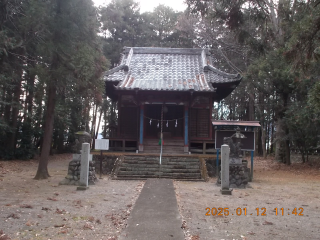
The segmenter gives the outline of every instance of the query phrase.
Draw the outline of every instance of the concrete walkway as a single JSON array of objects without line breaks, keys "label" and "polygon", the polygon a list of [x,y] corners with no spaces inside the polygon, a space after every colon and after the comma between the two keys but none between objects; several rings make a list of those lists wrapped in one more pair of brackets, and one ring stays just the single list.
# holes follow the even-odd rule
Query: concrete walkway
[{"label": "concrete walkway", "polygon": [[183,230],[181,229],[182,221],[178,209],[177,202],[172,179],[148,179],[145,184],[139,196],[128,220],[128,226],[122,233],[119,240],[184,240]]}]

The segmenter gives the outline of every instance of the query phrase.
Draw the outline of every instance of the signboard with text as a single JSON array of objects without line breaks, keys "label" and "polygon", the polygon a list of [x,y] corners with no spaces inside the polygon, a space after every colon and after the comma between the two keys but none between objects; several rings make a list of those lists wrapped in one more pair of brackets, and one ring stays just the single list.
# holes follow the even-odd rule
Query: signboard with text
[{"label": "signboard with text", "polygon": [[109,150],[109,139],[95,139],[95,149],[98,150]]}]

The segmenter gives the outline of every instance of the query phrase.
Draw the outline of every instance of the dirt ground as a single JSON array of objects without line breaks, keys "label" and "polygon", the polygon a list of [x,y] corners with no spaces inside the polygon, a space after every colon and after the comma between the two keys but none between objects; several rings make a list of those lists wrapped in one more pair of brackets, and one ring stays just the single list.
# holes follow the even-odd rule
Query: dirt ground
[{"label": "dirt ground", "polygon": [[[85,191],[77,191],[75,186],[59,185],[59,182],[67,175],[68,165],[72,158],[70,154],[56,155],[50,159],[48,168],[51,176],[50,179],[38,181],[33,179],[37,169],[37,161],[20,161],[0,162],[0,231],[12,239],[101,239],[116,240],[125,224],[127,219],[140,192],[144,184],[144,181],[119,181],[111,180],[106,176],[95,185],[90,187]],[[0,240],[6,239],[4,236]]]},{"label": "dirt ground", "polygon": [[184,224],[186,240],[209,239],[255,239],[259,240],[280,239],[320,239],[320,170],[319,166],[313,166],[312,168],[306,164],[297,163],[287,166],[282,164],[276,163],[271,159],[265,160],[257,157],[254,164],[254,178],[249,187],[245,189],[234,189],[231,196],[220,194],[220,186],[216,186],[216,179],[212,178],[209,182],[204,183],[200,182],[188,182],[176,181],[175,185],[178,203]]},{"label": "dirt ground", "polygon": [[[212,178],[207,182],[196,182],[174,181],[179,208],[183,222],[182,226],[187,240],[214,239],[320,239],[320,168],[316,166],[311,167],[306,164],[295,163],[291,167],[275,163],[270,159],[264,160],[257,158],[255,162],[254,180],[247,189],[234,189],[231,196],[221,195],[220,187],[216,185],[216,179]],[[93,239],[116,240],[126,225],[126,221],[143,186],[145,181],[122,181],[110,180],[108,176],[104,176],[96,185],[92,186],[86,191],[77,191],[75,186],[58,185],[60,181],[67,175],[67,167],[71,158],[70,154],[52,156],[49,162],[50,179],[41,181],[33,180],[37,167],[37,160],[27,161],[0,161],[0,240],[13,239]]]}]

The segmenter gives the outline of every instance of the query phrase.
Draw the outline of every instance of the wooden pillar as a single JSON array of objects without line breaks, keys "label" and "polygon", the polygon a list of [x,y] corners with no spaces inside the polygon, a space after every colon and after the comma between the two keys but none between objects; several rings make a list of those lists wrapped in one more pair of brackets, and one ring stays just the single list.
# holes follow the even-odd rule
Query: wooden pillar
[{"label": "wooden pillar", "polygon": [[184,135],[184,152],[187,153],[189,152],[188,137],[188,125],[189,119],[188,120],[189,113],[188,115],[189,111],[189,110],[188,106],[185,106],[185,114],[184,118],[185,122],[184,124],[185,128]]},{"label": "wooden pillar", "polygon": [[210,120],[209,125],[210,123],[209,128],[209,135],[210,139],[213,139],[212,133],[213,129],[212,122],[212,118],[213,102],[212,97],[210,97],[209,104],[209,122]]},{"label": "wooden pillar", "polygon": [[120,137],[121,135],[121,116],[122,118],[121,113],[121,102],[119,101],[121,101],[120,99],[117,103],[118,115],[118,124],[117,133],[117,137]]},{"label": "wooden pillar", "polygon": [[139,139],[139,152],[142,151],[143,151],[143,142],[144,126],[144,106],[142,103],[140,106],[140,124]]}]

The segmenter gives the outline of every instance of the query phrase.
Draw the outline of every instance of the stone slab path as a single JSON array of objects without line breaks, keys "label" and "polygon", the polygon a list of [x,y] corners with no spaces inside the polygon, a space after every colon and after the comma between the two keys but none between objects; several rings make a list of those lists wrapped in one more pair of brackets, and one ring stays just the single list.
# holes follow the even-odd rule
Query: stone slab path
[{"label": "stone slab path", "polygon": [[148,179],[145,184],[128,220],[128,226],[122,233],[119,240],[184,240],[184,236],[182,228],[182,221],[179,212],[173,182],[171,179]]}]

